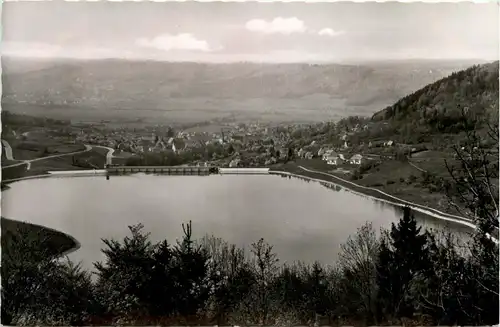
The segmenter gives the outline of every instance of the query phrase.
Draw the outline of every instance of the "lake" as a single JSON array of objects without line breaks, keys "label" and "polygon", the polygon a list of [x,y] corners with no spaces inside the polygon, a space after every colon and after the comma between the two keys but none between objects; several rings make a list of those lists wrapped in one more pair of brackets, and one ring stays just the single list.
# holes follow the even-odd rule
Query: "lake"
[{"label": "lake", "polygon": [[[207,234],[213,234],[237,245],[247,247],[261,237],[273,245],[282,262],[300,260],[307,262],[319,261],[326,264],[335,262],[341,244],[367,221],[371,221],[376,230],[388,226],[399,219],[399,213],[390,205],[354,194],[340,187],[332,190],[317,183],[294,178],[289,179],[274,175],[261,175],[160,176],[139,174],[126,176],[112,176],[108,181],[104,176],[69,178],[52,178],[28,180],[10,184],[10,189],[2,193],[2,216],[46,226],[69,234],[81,242],[81,248],[69,255],[72,260],[81,261],[83,267],[90,269],[94,261],[104,259],[100,251],[103,246],[101,238],[122,238],[129,235],[127,226],[142,222],[154,241],[166,239],[171,243],[182,236],[182,223],[193,221],[193,236],[200,237]],[[461,235],[472,231],[467,227],[415,213],[417,219],[421,225],[437,229],[450,228]]]}]

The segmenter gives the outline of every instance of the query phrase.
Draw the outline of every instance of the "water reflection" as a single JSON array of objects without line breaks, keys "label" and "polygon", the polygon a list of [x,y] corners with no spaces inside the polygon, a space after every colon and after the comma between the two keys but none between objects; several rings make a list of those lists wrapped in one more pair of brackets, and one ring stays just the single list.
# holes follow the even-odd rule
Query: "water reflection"
[{"label": "water reflection", "polygon": [[[434,234],[439,238],[446,238],[443,236],[453,232],[455,236],[454,236],[462,245],[470,240],[474,232],[472,228],[450,221],[440,220],[417,211],[412,211],[413,215],[418,222],[422,230],[426,230]],[[370,201],[380,210],[393,210],[398,219],[403,216],[404,210],[403,212],[404,207],[399,205],[395,205],[382,200],[378,200],[370,196],[357,192],[351,190],[333,182],[319,181],[317,183],[326,188],[338,192],[342,191],[354,194],[359,197]],[[296,175],[291,175],[287,174],[281,176],[308,182],[312,180],[311,179]]]}]

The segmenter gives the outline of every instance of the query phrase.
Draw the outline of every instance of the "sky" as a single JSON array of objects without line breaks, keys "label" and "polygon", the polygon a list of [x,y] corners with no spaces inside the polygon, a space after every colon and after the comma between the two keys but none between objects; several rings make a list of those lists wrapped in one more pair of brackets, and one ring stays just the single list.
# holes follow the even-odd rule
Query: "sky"
[{"label": "sky", "polygon": [[354,60],[432,59],[470,59],[499,60],[499,8],[497,4],[451,3],[428,4],[424,3],[332,3],[186,2],[69,2],[56,1],[38,2],[4,2],[2,10],[3,37],[2,42],[2,55],[44,58],[119,58],[176,61],[230,62],[235,61],[278,62],[336,62]]}]

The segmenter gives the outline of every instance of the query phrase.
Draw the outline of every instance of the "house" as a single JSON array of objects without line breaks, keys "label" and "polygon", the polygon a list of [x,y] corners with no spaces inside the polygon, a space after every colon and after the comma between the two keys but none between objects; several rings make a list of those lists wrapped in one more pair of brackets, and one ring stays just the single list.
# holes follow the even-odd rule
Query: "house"
[{"label": "house", "polygon": [[341,163],[342,161],[338,155],[336,154],[331,154],[326,157],[326,161],[328,165],[337,165]]},{"label": "house", "polygon": [[338,156],[334,151],[335,150],[327,150],[323,153],[322,158],[322,160],[326,161],[329,156],[333,155]]},{"label": "house", "polygon": [[384,142],[384,146],[389,147],[393,146],[394,144],[395,143],[391,140],[390,140],[386,142]]},{"label": "house", "polygon": [[240,159],[236,159],[232,160],[229,164],[229,167],[232,168],[238,167],[239,163],[240,163]]},{"label": "house", "polygon": [[354,164],[359,165],[361,164],[363,160],[363,156],[359,154],[356,154],[352,156],[349,161],[350,161],[350,164]]},{"label": "house", "polygon": [[305,154],[305,158],[308,159],[313,159],[313,153],[312,152],[308,152]]},{"label": "house", "polygon": [[275,164],[277,161],[275,157],[271,157],[271,158],[265,161],[264,165],[268,165]]},{"label": "house", "polygon": [[323,157],[323,155],[326,151],[326,148],[325,150],[322,146],[318,151],[317,154],[319,157]]}]

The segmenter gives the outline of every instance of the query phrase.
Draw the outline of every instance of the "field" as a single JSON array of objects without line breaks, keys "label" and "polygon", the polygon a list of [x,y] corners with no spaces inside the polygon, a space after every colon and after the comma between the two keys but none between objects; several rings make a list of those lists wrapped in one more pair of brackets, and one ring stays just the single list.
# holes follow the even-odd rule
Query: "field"
[{"label": "field", "polygon": [[81,144],[65,144],[49,138],[44,138],[36,139],[30,135],[30,140],[23,141],[14,139],[7,140],[11,146],[13,158],[16,160],[30,160],[53,155],[70,153],[84,150],[86,148]]},{"label": "field", "polygon": [[[51,158],[44,160],[35,161],[31,163],[31,167],[29,171],[26,170],[26,165],[22,165],[11,167],[6,167],[2,168],[2,180],[14,179],[27,176],[33,176],[46,174],[48,171],[63,170],[79,170],[93,168],[93,166],[85,165],[85,162],[91,162],[91,164],[98,168],[103,168],[106,160],[105,157],[102,153],[102,149],[95,148],[89,151],[77,154],[73,156],[71,155]],[[73,157],[80,163],[78,164],[74,164]]]}]

